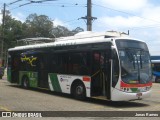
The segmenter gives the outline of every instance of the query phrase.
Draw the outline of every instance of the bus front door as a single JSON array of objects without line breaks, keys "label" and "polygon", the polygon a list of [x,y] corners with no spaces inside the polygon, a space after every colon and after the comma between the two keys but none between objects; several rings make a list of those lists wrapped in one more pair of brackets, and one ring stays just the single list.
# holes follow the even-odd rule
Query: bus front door
[{"label": "bus front door", "polygon": [[92,55],[92,74],[91,91],[91,96],[102,96],[108,99],[110,99],[110,72],[111,68],[110,70],[109,54],[106,54],[106,51],[94,51]]}]

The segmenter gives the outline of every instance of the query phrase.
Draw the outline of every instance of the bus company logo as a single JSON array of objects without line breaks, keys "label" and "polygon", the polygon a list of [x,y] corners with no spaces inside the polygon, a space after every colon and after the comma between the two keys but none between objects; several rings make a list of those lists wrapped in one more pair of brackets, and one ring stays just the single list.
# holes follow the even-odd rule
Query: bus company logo
[{"label": "bus company logo", "polygon": [[63,82],[65,80],[62,78],[60,78],[60,81]]},{"label": "bus company logo", "polygon": [[60,81],[63,82],[68,82],[68,79],[60,78]]},{"label": "bus company logo", "polygon": [[32,57],[34,56],[28,57],[25,55],[24,54],[22,58],[21,56],[21,60],[22,62],[25,61],[29,63],[27,64],[30,64],[32,66],[37,66],[33,64],[34,63],[32,62],[37,60],[37,57]]}]

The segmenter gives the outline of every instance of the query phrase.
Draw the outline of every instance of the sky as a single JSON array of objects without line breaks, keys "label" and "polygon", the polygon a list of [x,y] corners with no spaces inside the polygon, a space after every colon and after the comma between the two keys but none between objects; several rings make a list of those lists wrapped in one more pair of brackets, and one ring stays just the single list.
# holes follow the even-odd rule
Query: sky
[{"label": "sky", "polygon": [[[93,31],[98,32],[110,31],[110,30],[122,32],[129,32],[131,37],[136,38],[142,40],[146,42],[149,48],[151,55],[160,55],[160,0],[92,0],[92,16],[98,18],[93,21]],[[13,4],[9,4],[18,0],[0,0],[0,9],[4,9],[3,8],[4,1],[7,4],[6,9],[10,11],[12,16],[16,19],[24,22],[29,14],[37,13],[39,15],[46,15],[54,22],[54,26],[61,25],[66,27],[71,30],[77,28],[75,27],[80,27],[86,30],[86,21],[79,18],[87,16],[87,10],[86,6],[87,4],[87,0],[54,0],[50,1],[41,3],[35,3],[23,5],[32,1],[43,1],[41,0],[22,0]],[[2,14],[0,14],[0,21],[2,21]]]}]

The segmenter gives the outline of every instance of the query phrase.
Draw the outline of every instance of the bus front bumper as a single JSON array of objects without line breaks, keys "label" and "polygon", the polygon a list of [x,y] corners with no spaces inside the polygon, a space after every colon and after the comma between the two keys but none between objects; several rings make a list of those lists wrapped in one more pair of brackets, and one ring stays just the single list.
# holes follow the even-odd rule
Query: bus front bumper
[{"label": "bus front bumper", "polygon": [[111,98],[112,101],[123,101],[136,100],[150,97],[151,93],[151,90],[145,92],[135,93],[129,93],[121,91],[117,89],[113,89],[112,91]]}]

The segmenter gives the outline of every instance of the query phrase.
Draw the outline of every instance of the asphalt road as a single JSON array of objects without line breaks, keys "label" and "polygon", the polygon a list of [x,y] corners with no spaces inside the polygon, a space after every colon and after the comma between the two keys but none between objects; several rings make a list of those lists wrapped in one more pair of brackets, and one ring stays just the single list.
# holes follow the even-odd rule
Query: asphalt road
[{"label": "asphalt road", "polygon": [[[1,80],[0,81],[0,111],[115,111],[119,112],[119,111],[123,113],[123,111],[147,111],[145,112],[152,111],[160,111],[160,83],[154,83],[153,82],[152,93],[151,97],[143,100],[130,101],[126,102],[110,102],[112,101],[99,100],[88,98],[84,101],[75,100],[72,96],[65,94],[61,94],[52,92],[45,90],[35,89],[31,89],[27,90],[20,87],[19,86],[8,83],[6,79],[5,78]],[[89,113],[92,114],[92,113],[93,112]],[[159,116],[160,118],[160,113]]]}]

